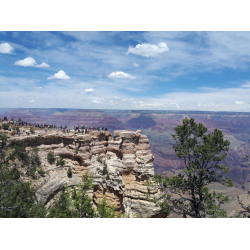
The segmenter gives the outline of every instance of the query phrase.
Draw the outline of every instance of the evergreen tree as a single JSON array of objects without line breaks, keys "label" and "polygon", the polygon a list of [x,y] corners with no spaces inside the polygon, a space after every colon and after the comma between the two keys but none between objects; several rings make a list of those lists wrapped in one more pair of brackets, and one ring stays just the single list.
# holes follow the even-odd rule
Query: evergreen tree
[{"label": "evergreen tree", "polygon": [[[99,214],[100,217],[103,218],[114,218],[116,217],[115,214],[116,207],[114,205],[110,206],[109,205],[106,200],[106,199],[105,195],[102,200],[97,204],[97,210]],[[119,214],[117,217],[121,217]]]},{"label": "evergreen tree", "polygon": [[72,205],[74,217],[79,218],[94,218],[96,217],[96,213],[93,207],[93,202],[92,200],[87,193],[88,191],[93,190],[94,185],[93,184],[93,177],[88,174],[88,172],[86,172],[83,176],[81,181],[77,186],[77,191],[74,189],[72,193],[72,197],[73,203]]},{"label": "evergreen tree", "polygon": [[[218,182],[228,186],[233,186],[232,180],[228,178],[223,178],[222,174],[227,173],[229,169],[223,164],[218,164],[222,161],[225,160],[230,143],[228,140],[224,140],[222,132],[216,128],[212,133],[207,134],[207,128],[200,123],[198,125],[193,118],[189,119],[185,118],[182,125],[175,126],[175,134],[172,136],[176,143],[173,147],[178,158],[183,158],[185,166],[182,173],[165,178],[161,175],[156,175],[153,177],[153,181],[148,183],[149,192],[152,186],[159,188],[162,193],[160,197],[151,199],[161,208],[167,217],[172,209],[182,213],[184,217],[188,216],[200,218],[207,217],[226,217],[226,211],[220,208],[220,205],[229,201],[229,197],[216,192],[210,193],[207,185],[213,182]],[[178,198],[171,197],[170,194],[175,194]]]},{"label": "evergreen tree", "polygon": [[53,218],[72,218],[73,216],[71,206],[71,202],[70,191],[68,187],[67,186],[63,186],[60,194],[53,205],[49,211],[48,217]]},{"label": "evergreen tree", "polygon": [[47,211],[44,204],[39,204],[36,202],[35,191],[31,186],[29,182],[23,182],[21,178],[21,174],[17,167],[10,169],[9,158],[2,152],[0,163],[0,218],[14,218],[43,217],[46,215]]}]

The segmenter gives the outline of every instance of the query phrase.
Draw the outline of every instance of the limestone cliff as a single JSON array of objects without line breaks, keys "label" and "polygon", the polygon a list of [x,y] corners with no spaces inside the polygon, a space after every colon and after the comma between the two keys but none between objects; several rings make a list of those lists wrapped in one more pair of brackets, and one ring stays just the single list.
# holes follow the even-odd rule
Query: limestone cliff
[{"label": "limestone cliff", "polygon": [[[11,137],[7,140],[7,147],[18,141],[23,140],[30,146],[40,147],[39,154],[42,162],[42,166],[46,173],[45,177],[41,178],[35,182],[37,193],[37,198],[39,202],[45,202],[49,208],[52,204],[55,196],[60,190],[63,185],[74,186],[80,181],[82,175],[87,171],[94,176],[94,191],[91,193],[95,206],[105,193],[108,202],[115,205],[118,212],[122,212],[131,216],[135,215],[141,217],[157,217],[160,213],[160,209],[146,199],[146,194],[147,190],[146,183],[154,174],[154,169],[153,165],[154,157],[151,153],[150,146],[148,138],[139,131],[135,132],[124,130],[114,131],[114,137],[109,131],[94,131],[87,134],[62,133],[61,131],[53,131],[43,135],[36,131],[35,135],[27,135]],[[46,158],[48,151],[53,151],[56,156],[62,155],[65,159],[66,163],[63,167],[59,167],[54,164],[49,164]],[[103,169],[106,165],[109,173],[109,178],[103,174]],[[73,173],[71,179],[67,175],[67,171],[70,166]]]}]

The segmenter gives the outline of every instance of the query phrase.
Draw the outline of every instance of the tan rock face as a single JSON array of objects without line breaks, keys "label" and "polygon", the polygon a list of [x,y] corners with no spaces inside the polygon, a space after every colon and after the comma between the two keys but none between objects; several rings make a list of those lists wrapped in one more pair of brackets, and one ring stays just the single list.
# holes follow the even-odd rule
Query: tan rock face
[{"label": "tan rock face", "polygon": [[[156,217],[160,213],[160,209],[146,199],[147,188],[146,182],[151,179],[154,174],[154,169],[153,165],[154,157],[151,153],[149,141],[146,135],[141,135],[141,131],[123,131],[114,131],[114,137],[108,131],[102,132],[95,131],[85,135],[74,135],[73,133],[51,132],[45,135],[38,135],[38,134],[13,137],[7,141],[7,146],[19,140],[23,140],[29,145],[36,146],[40,149],[39,154],[42,161],[42,165],[47,174],[36,183],[37,193],[37,197],[40,202],[45,202],[49,207],[52,203],[55,196],[60,190],[63,185],[74,186],[80,181],[82,175],[87,171],[94,176],[94,189],[92,193],[94,204],[98,204],[99,200],[105,195],[109,203],[116,206],[117,212],[121,212],[131,216],[148,217]],[[46,158],[49,151],[53,151],[56,156],[62,155],[65,159],[66,163],[63,167],[59,167],[54,164],[49,164]],[[67,177],[67,169],[71,167],[73,174],[72,178]],[[104,165],[108,168],[109,176],[103,174]]]}]

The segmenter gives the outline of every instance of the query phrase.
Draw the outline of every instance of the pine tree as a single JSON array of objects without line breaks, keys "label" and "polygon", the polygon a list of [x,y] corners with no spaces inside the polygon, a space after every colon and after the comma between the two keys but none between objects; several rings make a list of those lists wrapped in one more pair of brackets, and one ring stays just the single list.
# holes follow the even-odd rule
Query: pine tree
[{"label": "pine tree", "polygon": [[[182,173],[168,177],[164,177],[161,175],[156,175],[153,177],[153,181],[148,183],[149,192],[152,186],[159,188],[162,194],[160,197],[151,199],[165,211],[165,217],[169,215],[172,209],[183,214],[183,217],[189,216],[198,218],[209,217],[226,217],[226,211],[220,208],[220,205],[229,201],[229,197],[216,192],[210,193],[207,185],[213,182],[219,182],[224,185],[233,186],[232,179],[222,177],[226,173],[230,170],[223,164],[218,164],[222,161],[225,160],[230,143],[228,140],[224,140],[222,132],[216,128],[212,133],[207,134],[207,128],[201,123],[197,124],[193,118],[189,119],[185,118],[182,125],[175,126],[175,134],[172,136],[176,143],[173,147],[178,158],[183,158],[185,166]],[[179,198],[174,198],[169,194],[175,194]]]}]

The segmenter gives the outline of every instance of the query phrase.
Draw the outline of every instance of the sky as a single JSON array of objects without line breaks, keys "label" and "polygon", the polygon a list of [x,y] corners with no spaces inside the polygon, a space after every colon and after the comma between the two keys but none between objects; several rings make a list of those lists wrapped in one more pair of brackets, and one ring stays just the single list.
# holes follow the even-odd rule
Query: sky
[{"label": "sky", "polygon": [[89,32],[48,32],[44,31],[34,32],[14,32],[2,31],[0,35],[0,108],[66,108],[89,109],[168,110],[228,111],[250,112],[250,78],[249,74],[250,64],[250,32],[136,32],[118,31],[106,32]]}]

